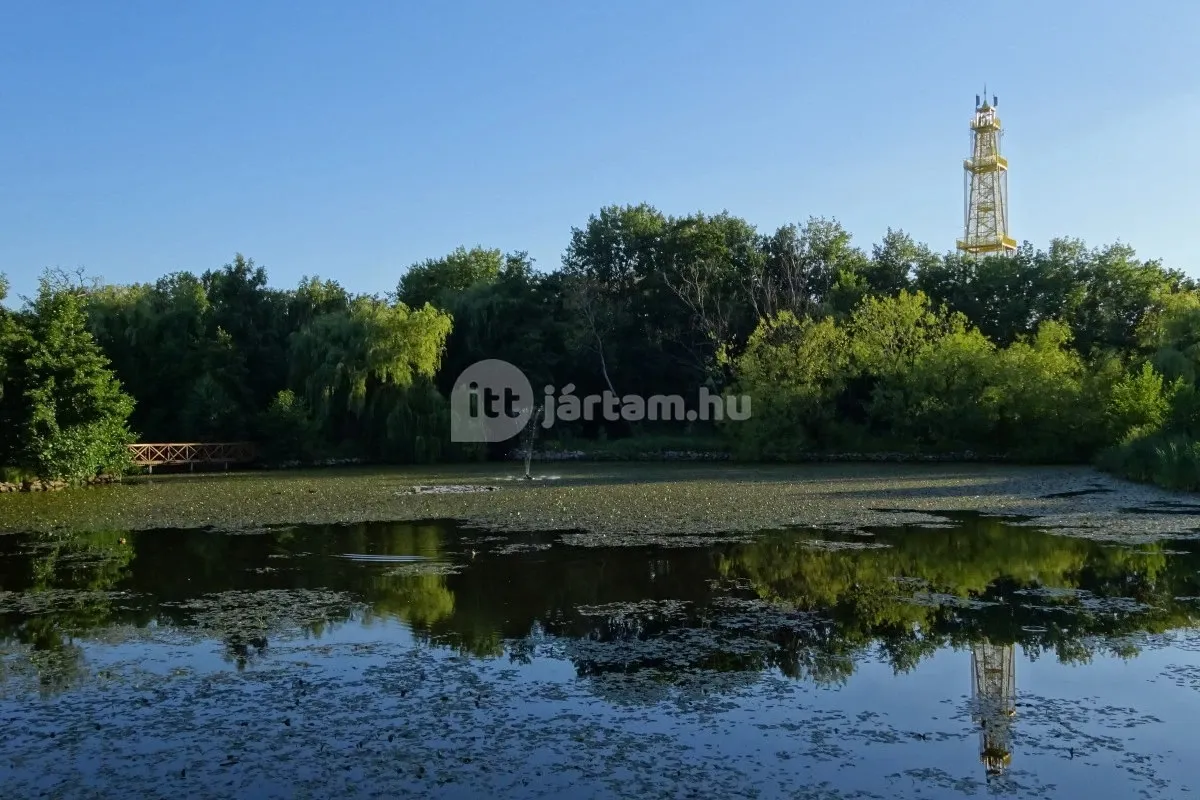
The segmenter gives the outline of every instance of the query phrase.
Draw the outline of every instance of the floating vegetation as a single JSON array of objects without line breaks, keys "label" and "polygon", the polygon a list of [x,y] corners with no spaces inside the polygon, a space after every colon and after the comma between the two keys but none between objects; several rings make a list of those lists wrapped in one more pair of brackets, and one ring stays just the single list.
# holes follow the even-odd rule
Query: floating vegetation
[{"label": "floating vegetation", "polygon": [[516,481],[531,481],[535,482],[554,481],[562,480],[562,475],[508,475],[495,478],[495,480]]},{"label": "floating vegetation", "polygon": [[595,616],[619,619],[636,616],[664,617],[678,617],[684,615],[691,604],[687,601],[675,600],[653,600],[647,599],[630,602],[622,602],[599,605],[580,605],[575,608],[575,612],[582,616]]},{"label": "floating vegetation", "polygon": [[[1200,505],[1180,506],[1178,495],[1150,486],[1126,483],[1084,467],[1027,467],[969,464],[812,464],[753,466],[722,464],[631,464],[565,464],[550,481],[505,481],[504,491],[498,491],[494,465],[455,465],[432,468],[371,469],[352,467],[330,471],[259,472],[214,476],[162,476],[78,492],[11,494],[0,497],[0,532],[201,527],[258,532],[280,525],[452,519],[497,531],[578,531],[600,534],[687,535],[744,533],[789,527],[847,531],[881,526],[955,524],[944,515],[965,512],[1004,516],[1025,525],[1110,541],[1151,541],[1200,531]],[[448,486],[471,487],[469,491],[417,490]],[[1083,496],[1075,492],[1096,489],[1111,490]]]},{"label": "floating vegetation", "polygon": [[[803,542],[804,546],[810,549],[831,551],[844,550],[859,550],[888,548],[888,544],[876,542],[853,541],[820,539],[810,539]],[[950,527],[939,525],[938,527]]]},{"label": "floating vegetation", "polygon": [[132,592],[120,590],[87,590],[47,588],[32,592],[24,592],[0,591],[0,613],[19,615],[50,615],[60,612],[97,604],[109,605],[132,601],[136,595]]},{"label": "floating vegetation", "polygon": [[500,487],[492,485],[458,484],[443,484],[426,486],[420,485],[397,493],[400,494],[458,494],[481,493],[497,491]]},{"label": "floating vegetation", "polygon": [[494,551],[496,555],[511,555],[521,553],[529,553],[547,550],[553,546],[549,543],[541,542],[514,542],[501,546]]},{"label": "floating vegetation", "polygon": [[[762,530],[720,528],[682,513],[695,488],[715,485],[702,469],[669,483],[592,477],[477,496],[395,497],[393,485],[353,513],[390,513],[398,502],[471,510],[497,503],[511,527],[441,521],[253,524],[222,532],[202,503],[185,529],[22,532],[0,537],[0,717],[7,728],[3,796],[57,796],[80,787],[96,795],[287,796],[504,796],[758,796],[927,798],[960,791],[1037,798],[1086,779],[1103,796],[1184,796],[1196,790],[1197,745],[1171,732],[1188,729],[1200,666],[1200,542],[1132,524],[1116,535],[1101,525],[1110,494],[1036,501],[1095,534],[1079,537],[1038,529],[1046,517],[982,515],[955,507],[954,498],[988,493],[929,475],[886,493],[892,511],[882,511],[879,481],[824,473],[823,483],[770,482],[771,471],[731,469],[724,480],[748,500],[750,519],[773,497],[783,522]],[[615,502],[609,519],[585,528],[571,523],[600,498]],[[836,497],[845,516],[825,526],[823,501]],[[331,490],[306,477],[296,502]],[[1010,765],[999,775],[987,775],[980,753]],[[423,475],[418,486],[447,481],[444,475]],[[655,501],[639,508],[617,503],[639,497]],[[732,512],[711,507],[719,522]]]},{"label": "floating vegetation", "polygon": [[752,542],[755,537],[751,534],[723,533],[689,535],[683,534],[641,534],[634,532],[624,533],[565,533],[560,535],[560,543],[570,547],[602,548],[613,547],[639,547],[652,546],[664,548],[685,548],[689,549],[725,543]]},{"label": "floating vegetation", "polygon": [[182,612],[182,618],[198,629],[221,638],[231,637],[246,640],[269,636],[284,636],[303,635],[337,621],[343,621],[350,617],[358,603],[349,593],[316,589],[264,589],[253,590],[232,590],[200,596],[180,601],[164,601],[162,605]]},{"label": "floating vegetation", "polygon": [[465,565],[445,562],[415,561],[392,566],[383,571],[383,575],[391,577],[439,576],[456,575],[465,569]]}]

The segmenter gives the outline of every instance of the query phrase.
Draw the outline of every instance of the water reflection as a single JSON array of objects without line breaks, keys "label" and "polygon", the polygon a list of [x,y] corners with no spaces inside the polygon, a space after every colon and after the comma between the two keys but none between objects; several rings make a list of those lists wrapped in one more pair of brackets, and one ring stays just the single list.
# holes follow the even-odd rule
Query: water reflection
[{"label": "water reflection", "polygon": [[971,661],[972,679],[972,697],[975,712],[973,716],[980,728],[980,760],[985,766],[989,775],[999,775],[1011,764],[1013,719],[1016,715],[1016,654],[1014,645],[999,645],[983,642],[972,645]]},{"label": "water reflection", "polygon": [[552,535],[509,537],[462,530],[451,524],[373,524],[291,528],[235,535],[199,530],[0,537],[0,637],[67,661],[78,656],[77,641],[116,628],[199,628],[219,634],[240,664],[264,649],[273,634],[293,626],[316,638],[333,626],[402,619],[419,638],[475,656],[498,656],[533,632],[565,641],[580,675],[645,668],[699,667],[728,671],[777,669],[786,675],[826,684],[843,683],[867,654],[881,655],[897,672],[907,671],[941,648],[1017,644],[1033,655],[1051,651],[1062,662],[1083,663],[1100,651],[1128,657],[1137,653],[1137,636],[1192,625],[1197,619],[1200,555],[1192,542],[1123,547],[1052,535],[990,519],[964,519],[958,527],[874,530],[870,535],[836,535],[812,531],[766,533],[752,542],[695,547],[566,547]]},{"label": "water reflection", "polygon": [[[843,686],[862,666],[881,662],[900,675],[941,654],[959,650],[964,687],[969,673],[979,757],[990,776],[1010,770],[1017,727],[1017,647],[1030,659],[1050,654],[1061,664],[1083,664],[1099,655],[1131,658],[1150,635],[1193,626],[1200,617],[1200,549],[1191,540],[1127,547],[1053,535],[991,519],[964,517],[951,527],[872,530],[848,535],[814,531],[769,531],[749,541],[715,542],[707,546],[566,546],[553,534],[507,536],[440,523],[298,527],[234,534],[199,530],[0,536],[0,679],[31,678],[48,697],[83,684],[104,666],[88,664],[90,646],[111,641],[147,654],[172,637],[218,643],[223,660],[241,671],[272,663],[274,643],[293,636],[328,641],[339,630],[366,630],[360,639],[412,637],[439,650],[526,666],[542,655],[565,661],[592,693],[618,706],[653,706],[674,691],[696,689],[707,696],[733,692],[775,674],[818,687]],[[647,683],[621,680],[636,673],[652,677]]]}]

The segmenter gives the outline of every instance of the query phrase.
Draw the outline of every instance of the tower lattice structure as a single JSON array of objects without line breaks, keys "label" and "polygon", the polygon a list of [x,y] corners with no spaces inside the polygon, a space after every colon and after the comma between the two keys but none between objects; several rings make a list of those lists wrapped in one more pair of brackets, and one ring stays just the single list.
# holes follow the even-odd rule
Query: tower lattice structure
[{"label": "tower lattice structure", "polygon": [[1000,120],[996,110],[996,97],[988,104],[985,88],[983,99],[976,95],[976,108],[971,123],[971,157],[964,160],[964,236],[956,242],[959,250],[971,255],[994,254],[1007,254],[1016,250],[1018,244],[1009,234],[1007,173],[1008,161],[1001,155],[1000,146],[1002,133]]},{"label": "tower lattice structure", "polygon": [[980,731],[980,759],[990,777],[1004,772],[1011,762],[1013,725],[1016,712],[1015,683],[1015,647],[1011,645],[996,645],[985,641],[972,645],[972,693],[974,704],[973,715]]}]

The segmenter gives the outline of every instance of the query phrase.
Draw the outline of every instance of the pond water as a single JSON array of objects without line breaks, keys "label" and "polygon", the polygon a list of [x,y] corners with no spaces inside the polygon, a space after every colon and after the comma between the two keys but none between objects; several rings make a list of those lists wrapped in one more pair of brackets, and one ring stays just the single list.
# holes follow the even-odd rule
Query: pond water
[{"label": "pond water", "polygon": [[442,522],[283,527],[228,534],[207,529],[0,535],[0,796],[391,797],[408,792],[435,797],[517,796],[893,797],[1179,797],[1200,789],[1200,740],[1194,734],[1200,701],[1200,541],[1178,539],[1132,546],[1054,535],[994,518],[955,514],[936,527],[875,528],[854,533],[786,529],[736,537],[656,537],[652,546],[614,546],[580,533],[502,534]]}]

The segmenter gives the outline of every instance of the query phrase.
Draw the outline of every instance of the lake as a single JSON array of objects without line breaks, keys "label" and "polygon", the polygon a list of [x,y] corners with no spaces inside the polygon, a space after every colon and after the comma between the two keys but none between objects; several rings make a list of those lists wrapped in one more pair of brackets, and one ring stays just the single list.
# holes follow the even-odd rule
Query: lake
[{"label": "lake", "polygon": [[[31,526],[0,536],[0,796],[381,797],[695,796],[836,798],[1031,797],[1178,797],[1200,789],[1194,721],[1200,713],[1200,554],[1190,505],[1164,495],[1120,496],[1126,487],[1086,471],[1040,472],[1038,502],[1045,516],[979,514],[1029,472],[900,471],[854,479],[842,470],[804,472],[805,492],[847,491],[843,526],[797,522],[799,505],[779,509],[789,524],[736,531],[697,522],[685,530],[632,532],[628,507],[594,530],[459,519],[161,527]],[[494,502],[511,518],[524,495],[526,513],[571,518],[570,492],[614,491],[595,468],[581,468],[557,486],[514,487],[431,500],[406,489],[435,475],[377,476],[379,504],[412,495],[415,512]],[[92,504],[134,505],[150,492],[219,494],[320,495],[329,476],[202,478],[96,490]],[[68,518],[82,495],[19,499],[31,519]],[[721,472],[680,472],[681,483],[640,481],[653,496],[695,495],[681,482],[719,481]],[[800,485],[768,470],[772,493]],[[455,473],[483,486],[483,472]],[[206,499],[188,507],[202,521]],[[1007,488],[988,491],[984,473]]]}]

